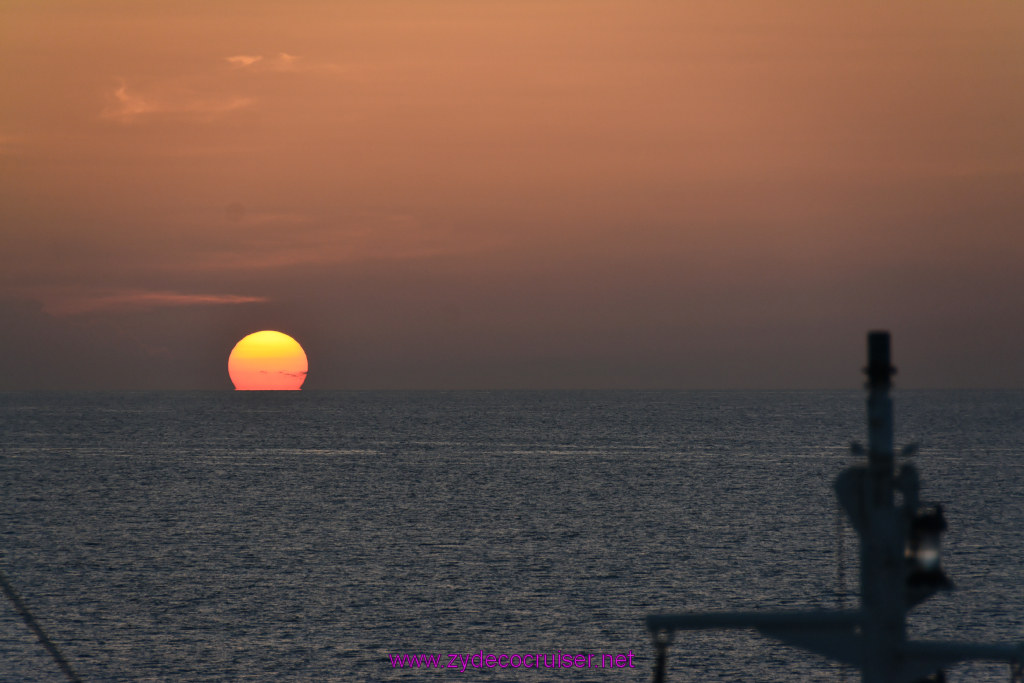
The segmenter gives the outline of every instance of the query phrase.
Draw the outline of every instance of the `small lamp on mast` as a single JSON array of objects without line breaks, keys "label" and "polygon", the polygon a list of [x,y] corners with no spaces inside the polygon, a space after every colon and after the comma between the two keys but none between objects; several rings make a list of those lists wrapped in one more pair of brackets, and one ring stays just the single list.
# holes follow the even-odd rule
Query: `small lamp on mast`
[{"label": "small lamp on mast", "polygon": [[909,597],[911,604],[915,604],[927,594],[939,590],[949,590],[953,588],[953,584],[941,569],[941,535],[948,529],[941,504],[920,507],[911,520],[907,541],[905,555],[908,562],[908,573],[907,582],[910,593]]}]

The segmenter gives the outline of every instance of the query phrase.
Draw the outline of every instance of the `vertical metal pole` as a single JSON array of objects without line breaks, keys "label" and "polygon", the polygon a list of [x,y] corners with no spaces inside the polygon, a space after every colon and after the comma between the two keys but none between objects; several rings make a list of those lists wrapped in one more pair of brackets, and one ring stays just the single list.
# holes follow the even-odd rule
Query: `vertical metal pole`
[{"label": "vertical metal pole", "polygon": [[888,332],[871,332],[868,336],[868,366],[866,370],[869,380],[868,385],[869,393],[867,406],[869,425],[869,465],[874,486],[874,506],[891,507],[893,503],[893,424],[892,403],[889,393],[891,385],[891,377],[895,370],[891,365],[890,337]]},{"label": "vertical metal pole", "polygon": [[653,683],[665,683],[667,667],[667,648],[673,638],[671,632],[659,632],[654,634],[654,643],[656,651],[656,658],[653,673]]},{"label": "vertical metal pole", "polygon": [[899,651],[905,638],[905,570],[903,557],[904,533],[900,511],[894,506],[894,464],[892,403],[889,394],[894,369],[891,365],[889,332],[871,332],[868,336],[868,441],[868,475],[865,482],[864,503],[866,527],[861,539],[861,588],[866,619],[863,627],[864,665],[862,671],[862,683],[886,683],[895,680]]}]

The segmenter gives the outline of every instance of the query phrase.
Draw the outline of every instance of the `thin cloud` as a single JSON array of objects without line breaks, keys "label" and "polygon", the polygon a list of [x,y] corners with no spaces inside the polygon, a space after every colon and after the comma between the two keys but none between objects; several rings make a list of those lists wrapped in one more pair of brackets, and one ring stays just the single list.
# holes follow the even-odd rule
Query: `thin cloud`
[{"label": "thin cloud", "polygon": [[174,115],[203,120],[213,119],[253,105],[258,101],[254,97],[222,95],[226,73],[242,71],[257,73],[300,73],[351,74],[354,70],[336,63],[308,60],[298,55],[282,52],[274,56],[243,54],[225,56],[224,60],[230,67],[227,72],[213,70],[205,74],[196,74],[155,83],[144,89],[128,85],[124,80],[108,94],[108,103],[101,113],[104,118],[126,124],[133,123],[155,115]]},{"label": "thin cloud", "polygon": [[284,72],[307,73],[349,73],[350,69],[340,64],[329,62],[311,61],[307,60],[300,56],[282,52],[270,62],[274,71]]},{"label": "thin cloud", "polygon": [[255,71],[285,73],[335,73],[350,72],[349,68],[337,63],[309,60],[301,56],[281,51],[278,55],[265,57],[261,55],[238,55],[226,57],[225,60],[234,67],[250,69]]},{"label": "thin cloud", "polygon": [[255,104],[255,99],[246,97],[209,97],[185,90],[157,89],[153,92],[141,93],[130,89],[123,81],[112,93],[112,101],[103,111],[103,117],[123,123],[131,123],[147,115],[160,114],[183,115],[204,118],[216,117]]},{"label": "thin cloud", "polygon": [[507,242],[505,237],[486,234],[468,235],[443,225],[424,226],[415,216],[404,214],[369,214],[365,216],[314,220],[301,214],[268,213],[251,217],[247,214],[232,225],[239,227],[230,233],[230,239],[208,244],[189,252],[187,263],[175,262],[171,267],[176,273],[185,268],[195,271],[228,271],[284,268],[302,265],[334,264],[376,261],[406,261],[485,252],[501,248]]},{"label": "thin cloud", "polygon": [[234,66],[241,67],[248,67],[262,60],[264,57],[257,55],[237,55],[225,58],[227,62],[228,62]]},{"label": "thin cloud", "polygon": [[276,61],[280,68],[290,68],[296,66],[300,57],[296,55],[291,55],[282,51],[278,56]]},{"label": "thin cloud", "polygon": [[126,84],[122,83],[113,93],[115,104],[107,108],[104,112],[105,116],[121,120],[130,120],[139,115],[157,111],[158,107],[153,103],[140,95],[128,92]]},{"label": "thin cloud", "polygon": [[261,303],[269,301],[267,297],[232,295],[228,294],[189,294],[171,291],[122,290],[85,293],[66,291],[53,291],[44,293],[37,298],[42,300],[44,311],[55,316],[77,315],[100,312],[131,312],[173,307],[219,305],[233,305],[251,303]]},{"label": "thin cloud", "polygon": [[241,202],[232,202],[225,207],[224,211],[225,219],[232,223],[243,223],[249,227],[266,225],[284,227],[310,223],[314,221],[314,215],[294,212],[252,211]]}]

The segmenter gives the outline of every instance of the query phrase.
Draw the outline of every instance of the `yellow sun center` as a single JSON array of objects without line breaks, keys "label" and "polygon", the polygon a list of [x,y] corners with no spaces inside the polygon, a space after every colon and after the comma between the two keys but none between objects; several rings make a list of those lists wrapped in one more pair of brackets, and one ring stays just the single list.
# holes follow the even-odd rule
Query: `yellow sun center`
[{"label": "yellow sun center", "polygon": [[281,332],[265,330],[248,335],[239,341],[231,351],[228,361],[228,372],[236,390],[299,390],[307,377],[308,363],[305,352],[296,340]]}]

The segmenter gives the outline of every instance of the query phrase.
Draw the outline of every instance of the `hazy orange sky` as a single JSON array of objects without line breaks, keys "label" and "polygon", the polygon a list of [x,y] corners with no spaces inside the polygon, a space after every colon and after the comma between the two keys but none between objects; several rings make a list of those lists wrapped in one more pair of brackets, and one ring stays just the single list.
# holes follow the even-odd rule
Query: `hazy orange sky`
[{"label": "hazy orange sky", "polygon": [[1024,3],[1006,0],[846,2],[519,0],[280,0],[139,2],[135,0],[5,0],[0,15],[0,389],[231,389],[226,359],[235,342],[254,330],[278,329],[298,339],[310,356],[306,388],[856,388],[867,329],[890,328],[901,387],[1024,387]]}]

